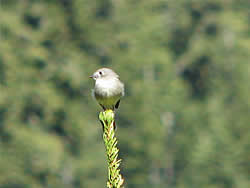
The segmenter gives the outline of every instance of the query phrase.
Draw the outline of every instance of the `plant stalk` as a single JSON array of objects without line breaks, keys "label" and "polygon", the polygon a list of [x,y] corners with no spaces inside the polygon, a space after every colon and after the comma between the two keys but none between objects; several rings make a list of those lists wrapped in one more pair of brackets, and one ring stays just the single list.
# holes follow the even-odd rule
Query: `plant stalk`
[{"label": "plant stalk", "polygon": [[100,112],[99,117],[100,120],[103,126],[103,138],[105,146],[108,163],[108,175],[107,188],[122,188],[123,186],[124,180],[121,175],[119,167],[122,159],[118,159],[118,154],[119,150],[117,147],[117,139],[115,136],[115,118],[114,120],[115,115],[113,110],[107,110],[103,112]]}]

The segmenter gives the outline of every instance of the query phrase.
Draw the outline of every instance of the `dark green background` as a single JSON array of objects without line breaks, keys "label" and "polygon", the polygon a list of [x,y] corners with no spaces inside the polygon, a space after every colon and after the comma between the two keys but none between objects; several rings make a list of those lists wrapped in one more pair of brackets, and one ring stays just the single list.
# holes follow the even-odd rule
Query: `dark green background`
[{"label": "dark green background", "polygon": [[175,0],[18,0],[1,0],[0,11],[0,188],[98,188],[106,186],[107,170],[106,158],[102,138],[102,129],[98,119],[98,114],[101,109],[91,96],[91,89],[95,83],[88,78],[98,67],[111,67],[119,74],[126,87],[126,96],[121,102],[119,110],[116,114],[117,122],[117,134],[122,161],[122,170],[127,188],[245,188],[250,188],[250,28],[250,2],[246,0]]}]

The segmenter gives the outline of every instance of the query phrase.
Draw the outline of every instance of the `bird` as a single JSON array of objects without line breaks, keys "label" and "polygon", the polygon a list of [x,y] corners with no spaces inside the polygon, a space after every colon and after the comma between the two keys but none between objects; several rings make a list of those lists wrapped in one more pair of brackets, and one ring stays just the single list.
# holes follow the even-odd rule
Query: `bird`
[{"label": "bird", "polygon": [[120,103],[120,99],[124,96],[124,84],[120,81],[119,76],[119,75],[109,68],[101,68],[97,70],[89,77],[91,78],[95,81],[95,85],[93,90],[92,93],[94,97],[99,104],[103,109],[104,111],[109,109],[114,111],[114,110],[118,108]]}]

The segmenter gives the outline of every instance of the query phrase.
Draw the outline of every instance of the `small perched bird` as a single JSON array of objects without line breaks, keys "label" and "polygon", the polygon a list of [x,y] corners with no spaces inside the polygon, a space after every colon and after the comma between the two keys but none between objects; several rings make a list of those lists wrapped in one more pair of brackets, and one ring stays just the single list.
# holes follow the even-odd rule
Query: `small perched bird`
[{"label": "small perched bird", "polygon": [[93,73],[93,75],[89,77],[95,79],[95,86],[93,92],[93,94],[95,98],[100,105],[104,110],[109,109],[113,110],[118,108],[119,106],[120,100],[124,95],[124,84],[119,80],[119,76],[112,69],[106,68],[102,68]]}]

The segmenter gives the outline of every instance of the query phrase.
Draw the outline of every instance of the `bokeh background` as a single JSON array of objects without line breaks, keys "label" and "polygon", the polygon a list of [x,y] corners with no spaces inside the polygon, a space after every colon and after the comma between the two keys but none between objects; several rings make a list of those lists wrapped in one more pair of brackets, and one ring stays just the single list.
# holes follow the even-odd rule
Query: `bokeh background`
[{"label": "bokeh background", "polygon": [[106,187],[107,167],[102,135],[102,128],[98,120],[98,114],[101,109],[91,96],[91,90],[94,84],[88,77],[99,67],[110,67],[118,73],[126,86],[126,97],[121,101],[120,108],[116,115],[117,121],[117,134],[122,161],[122,173],[125,178],[126,188],[154,188],[158,187],[181,188],[250,188],[250,33],[250,1],[246,0],[157,0],[20,0],[0,0],[0,188],[93,188]]}]

